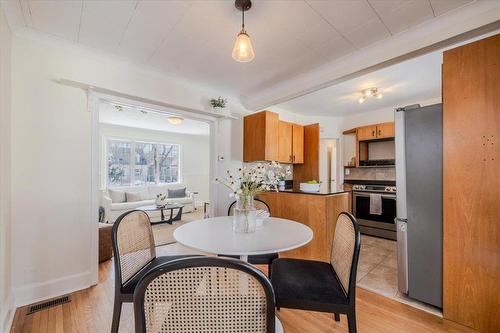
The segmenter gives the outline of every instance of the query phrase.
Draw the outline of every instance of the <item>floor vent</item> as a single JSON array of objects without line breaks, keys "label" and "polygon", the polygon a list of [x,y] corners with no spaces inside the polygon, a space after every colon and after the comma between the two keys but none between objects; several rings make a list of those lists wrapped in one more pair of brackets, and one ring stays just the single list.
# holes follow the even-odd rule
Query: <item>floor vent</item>
[{"label": "floor vent", "polygon": [[57,306],[71,301],[71,299],[70,295],[66,295],[46,301],[41,301],[43,302],[36,303],[29,305],[27,313],[27,315],[33,314],[33,313],[47,309],[51,307]]}]

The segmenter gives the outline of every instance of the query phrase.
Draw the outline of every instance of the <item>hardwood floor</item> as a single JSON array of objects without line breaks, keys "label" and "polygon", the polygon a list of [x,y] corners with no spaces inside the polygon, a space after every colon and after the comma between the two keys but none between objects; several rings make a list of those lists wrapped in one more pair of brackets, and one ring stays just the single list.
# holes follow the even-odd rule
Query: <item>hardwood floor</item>
[{"label": "hardwood floor", "polygon": [[[17,309],[11,331],[15,333],[26,332],[40,333],[67,332],[109,332],[111,326],[114,286],[114,277],[112,261],[108,261],[100,265],[99,272],[99,284],[93,287],[73,293],[71,302],[26,316],[27,307]],[[357,288],[357,321],[359,333],[419,333],[430,332],[437,333],[441,332],[454,333],[476,333],[478,332],[406,305],[363,289]],[[285,309],[281,309],[277,314],[283,324],[285,333],[348,333],[346,317],[341,315],[341,321],[336,323],[331,314]],[[133,308],[131,304],[125,304],[122,311],[120,327],[120,332],[134,332]],[[174,244],[158,248],[158,254],[176,254],[185,250]]]}]

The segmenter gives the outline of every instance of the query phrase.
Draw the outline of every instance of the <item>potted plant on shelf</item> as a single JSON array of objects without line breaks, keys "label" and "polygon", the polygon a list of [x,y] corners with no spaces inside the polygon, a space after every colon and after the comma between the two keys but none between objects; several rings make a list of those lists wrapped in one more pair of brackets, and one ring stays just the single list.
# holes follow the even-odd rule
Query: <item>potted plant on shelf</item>
[{"label": "potted plant on shelf", "polygon": [[254,165],[239,168],[237,172],[233,173],[228,169],[224,178],[216,178],[216,181],[227,187],[230,191],[230,196],[236,197],[236,206],[234,210],[233,223],[233,229],[235,232],[248,233],[254,232],[257,226],[256,215],[256,210],[254,206],[254,196],[263,192],[277,190],[278,179],[274,171],[278,163],[272,162],[268,164],[258,163]]},{"label": "potted plant on shelf", "polygon": [[227,100],[220,96],[216,99],[214,99],[214,98],[210,100],[210,105],[211,103],[212,109],[216,112],[223,112],[227,105]]}]

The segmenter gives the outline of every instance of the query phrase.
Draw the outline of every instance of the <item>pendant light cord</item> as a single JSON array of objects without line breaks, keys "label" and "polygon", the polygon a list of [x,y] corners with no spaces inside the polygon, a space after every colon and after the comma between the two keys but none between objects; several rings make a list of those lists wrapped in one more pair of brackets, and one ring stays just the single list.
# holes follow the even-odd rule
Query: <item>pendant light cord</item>
[{"label": "pendant light cord", "polygon": [[245,31],[245,19],[244,12],[245,14],[245,10],[243,7],[242,12],[242,30]]}]

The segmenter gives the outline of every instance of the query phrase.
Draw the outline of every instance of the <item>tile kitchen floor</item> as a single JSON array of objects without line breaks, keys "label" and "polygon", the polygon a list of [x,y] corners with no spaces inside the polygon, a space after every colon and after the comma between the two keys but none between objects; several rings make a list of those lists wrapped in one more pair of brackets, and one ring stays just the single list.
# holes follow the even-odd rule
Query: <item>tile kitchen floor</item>
[{"label": "tile kitchen floor", "polygon": [[397,246],[395,241],[374,237],[362,235],[360,256],[358,264],[357,281],[358,287],[369,290],[382,295],[431,313],[442,316],[440,309],[412,299],[403,294],[398,291],[397,252]]}]

